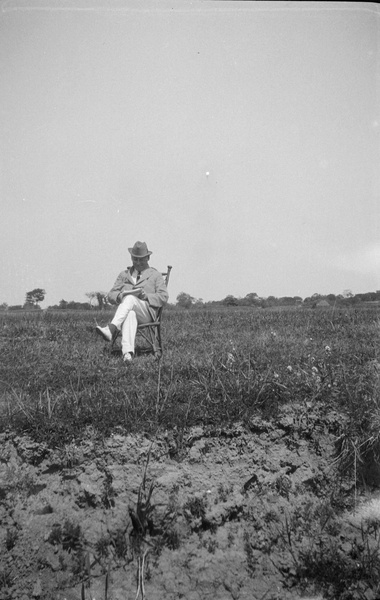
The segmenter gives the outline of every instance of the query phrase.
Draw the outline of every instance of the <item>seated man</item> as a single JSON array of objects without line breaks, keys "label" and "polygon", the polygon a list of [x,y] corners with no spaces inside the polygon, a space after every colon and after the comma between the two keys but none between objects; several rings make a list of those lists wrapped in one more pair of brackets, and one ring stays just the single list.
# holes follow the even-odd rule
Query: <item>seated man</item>
[{"label": "seated man", "polygon": [[131,361],[134,353],[137,325],[141,323],[148,323],[156,318],[155,310],[166,304],[168,300],[168,293],[162,274],[148,264],[152,252],[148,251],[146,243],[137,241],[133,247],[128,249],[131,255],[133,265],[119,274],[114,285],[108,294],[109,303],[119,305],[110,324],[105,327],[96,326],[96,331],[107,341],[114,341],[121,329],[122,335],[122,347],[123,359],[126,363]]}]

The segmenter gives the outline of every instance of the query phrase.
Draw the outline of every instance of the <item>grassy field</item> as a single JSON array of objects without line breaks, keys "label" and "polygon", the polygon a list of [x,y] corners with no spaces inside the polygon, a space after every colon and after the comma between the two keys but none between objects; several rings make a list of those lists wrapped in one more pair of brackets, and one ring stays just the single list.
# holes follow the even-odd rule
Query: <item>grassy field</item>
[{"label": "grassy field", "polygon": [[[4,503],[0,539],[0,600],[19,600],[21,588],[42,599],[119,598],[136,597],[135,580],[150,586],[151,598],[188,597],[197,577],[197,594],[206,579],[214,598],[300,598],[308,586],[332,600],[376,600],[379,596],[379,512],[355,526],[344,516],[358,506],[358,494],[380,488],[380,371],[379,348],[380,321],[376,309],[221,309],[165,310],[163,321],[164,354],[160,362],[140,351],[130,366],[123,363],[120,350],[115,352],[95,334],[96,320],[105,325],[113,313],[69,311],[0,314],[0,432],[2,440],[0,467],[0,495]],[[143,565],[149,551],[149,566]],[[106,592],[112,581],[112,595]]]},{"label": "grassy field", "polygon": [[230,308],[218,310],[165,311],[163,321],[164,356],[159,364],[149,355],[138,355],[130,367],[125,367],[119,353],[110,353],[109,348],[94,332],[96,318],[104,325],[111,314],[96,312],[50,312],[14,314],[5,313],[0,316],[0,388],[1,394],[0,415],[1,429],[27,433],[37,441],[43,441],[52,447],[78,439],[89,426],[103,436],[118,428],[126,432],[154,433],[161,430],[175,430],[178,436],[188,427],[201,424],[216,427],[235,422],[247,424],[256,414],[269,419],[285,404],[311,404],[342,412],[342,455],[350,461],[355,454],[361,455],[376,448],[380,421],[379,398],[379,343],[380,321],[374,310],[247,310]]}]

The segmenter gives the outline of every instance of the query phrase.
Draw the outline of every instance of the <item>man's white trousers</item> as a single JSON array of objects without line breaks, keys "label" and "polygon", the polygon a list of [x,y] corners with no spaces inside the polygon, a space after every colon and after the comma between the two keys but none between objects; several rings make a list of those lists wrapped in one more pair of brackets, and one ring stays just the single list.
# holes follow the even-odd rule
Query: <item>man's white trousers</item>
[{"label": "man's white trousers", "polygon": [[148,302],[139,299],[132,295],[126,295],[119,305],[111,322],[113,324],[122,332],[122,354],[135,352],[135,341],[138,324],[152,322],[152,315],[150,311]]}]

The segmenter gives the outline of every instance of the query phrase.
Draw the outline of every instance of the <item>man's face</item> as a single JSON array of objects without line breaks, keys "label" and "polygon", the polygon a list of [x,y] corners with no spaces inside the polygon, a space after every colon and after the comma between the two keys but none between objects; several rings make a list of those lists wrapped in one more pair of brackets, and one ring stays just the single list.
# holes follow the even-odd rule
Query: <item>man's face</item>
[{"label": "man's face", "polygon": [[149,267],[149,263],[148,265],[149,260],[149,256],[137,258],[137,257],[132,256],[132,260],[133,266],[137,271],[142,271]]}]

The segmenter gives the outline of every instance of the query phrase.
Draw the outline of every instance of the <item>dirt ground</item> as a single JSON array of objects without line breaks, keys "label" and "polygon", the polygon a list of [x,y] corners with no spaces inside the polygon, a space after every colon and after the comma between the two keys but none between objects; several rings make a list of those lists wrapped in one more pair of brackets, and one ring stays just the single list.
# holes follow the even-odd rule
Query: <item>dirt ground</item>
[{"label": "dirt ground", "polygon": [[[0,600],[67,600],[92,599],[207,600],[253,600],[323,598],[323,591],[304,568],[304,557],[323,540],[352,561],[352,549],[360,535],[361,524],[344,516],[360,498],[353,482],[340,480],[332,457],[342,416],[319,407],[305,404],[283,409],[282,413],[267,421],[257,417],[244,427],[238,424],[228,429],[194,428],[181,437],[176,432],[149,439],[141,435],[126,435],[121,431],[102,441],[89,429],[80,444],[68,443],[63,450],[54,451],[25,437],[16,437],[9,432],[1,436],[0,473]],[[363,597],[369,600],[379,597],[362,583]]]}]

